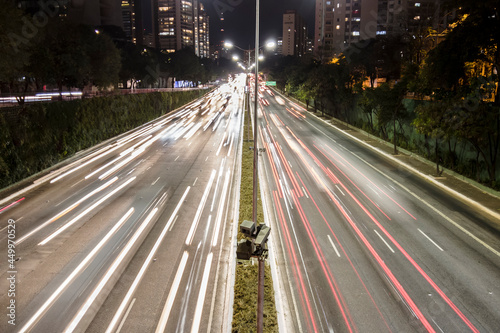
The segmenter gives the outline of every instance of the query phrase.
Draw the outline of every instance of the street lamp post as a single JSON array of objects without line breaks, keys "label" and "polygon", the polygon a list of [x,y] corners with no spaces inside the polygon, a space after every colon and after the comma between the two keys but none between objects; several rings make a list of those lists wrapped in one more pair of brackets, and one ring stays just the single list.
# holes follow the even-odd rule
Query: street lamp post
[{"label": "street lamp post", "polygon": [[[257,216],[258,178],[258,120],[257,122],[258,114],[259,72],[258,60],[261,60],[259,56],[259,51],[261,47],[259,47],[259,0],[256,0],[256,24],[255,47],[254,51],[255,55],[255,65],[254,100],[254,126],[253,124],[254,133],[253,137],[254,141],[253,176],[253,195],[252,218],[254,223],[258,225]],[[263,320],[264,298],[264,278],[265,268],[264,263],[267,251],[268,250],[259,252],[258,257],[259,264],[258,271],[258,284],[257,317],[257,333],[263,333]],[[250,59],[251,49],[245,50],[229,42],[225,42],[225,47],[230,48],[235,47],[243,51],[248,52],[248,70],[250,70]],[[267,42],[265,46],[271,48],[275,46],[275,42]]]},{"label": "street lamp post", "polygon": [[[260,11],[259,6],[259,0],[256,0],[256,22],[255,45],[255,82],[254,105],[254,150],[253,173],[253,219],[257,224],[257,213],[258,171],[258,144],[257,146],[258,138],[257,123],[258,94],[259,92],[258,87],[259,83],[258,74],[259,31],[259,15]],[[263,320],[264,298],[264,281],[265,277],[264,262],[265,258],[262,254],[258,259],[259,263],[258,270],[258,289],[257,312],[257,333],[263,333]]]}]

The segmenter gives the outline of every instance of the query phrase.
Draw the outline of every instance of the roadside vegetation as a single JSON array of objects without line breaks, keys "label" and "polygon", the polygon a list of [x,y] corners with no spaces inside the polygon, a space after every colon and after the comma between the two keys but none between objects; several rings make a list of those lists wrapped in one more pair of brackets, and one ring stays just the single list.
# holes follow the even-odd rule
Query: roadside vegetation
[{"label": "roadside vegetation", "polygon": [[174,92],[163,92],[104,97],[70,101],[30,104],[23,107],[0,108],[0,189],[8,186],[50,167],[82,150],[87,148],[146,123],[179,107],[201,96],[206,91],[200,90]]},{"label": "roadside vegetation", "polygon": [[417,33],[378,37],[349,46],[338,58],[317,60],[286,57],[266,68],[269,79],[277,81],[278,89],[295,98],[304,102],[309,108],[351,124],[392,143],[396,154],[399,147],[415,152],[435,162],[437,175],[441,174],[443,166],[495,189],[500,189],[500,106],[499,89],[500,55],[500,17],[496,1],[447,0],[441,8],[440,18],[454,19],[443,32],[431,29],[432,16],[427,20],[421,19]]},{"label": "roadside vegetation", "polygon": [[[232,332],[245,333],[255,332],[257,323],[257,301],[258,279],[258,262],[238,260],[236,267],[235,280]],[[245,116],[245,121],[243,134],[244,138],[243,144],[241,174],[240,201],[240,206],[238,226],[245,220],[252,221],[253,181],[253,150],[249,149],[253,146],[253,135],[250,115],[246,109]],[[278,332],[278,328],[277,315],[275,306],[273,285],[270,267],[266,260],[265,268],[264,327],[264,332]],[[259,222],[264,222],[263,210],[259,191],[258,200],[258,209],[257,213]],[[244,235],[240,233],[238,228],[238,240],[243,239]]]},{"label": "roadside vegetation", "polygon": [[231,61],[224,58],[216,63],[210,59],[197,57],[192,48],[187,48],[168,54],[157,49],[146,46],[137,45],[128,40],[123,30],[115,26],[94,26],[74,24],[64,13],[64,8],[43,2],[41,8],[51,8],[49,13],[23,2],[20,6],[29,5],[25,10],[18,8],[13,1],[3,1],[0,15],[0,93],[10,96],[16,96],[19,104],[24,105],[26,94],[43,91],[58,91],[78,89],[85,95],[96,92],[108,94],[118,88],[172,88],[172,80],[192,82],[196,87],[199,83],[203,84],[214,78],[226,76],[228,69],[234,67]]}]

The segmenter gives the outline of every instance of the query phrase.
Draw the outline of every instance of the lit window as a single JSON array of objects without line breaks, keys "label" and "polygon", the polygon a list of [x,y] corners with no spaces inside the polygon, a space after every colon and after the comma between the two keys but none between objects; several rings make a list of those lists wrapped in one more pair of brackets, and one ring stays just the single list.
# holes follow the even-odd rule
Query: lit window
[{"label": "lit window", "polygon": [[421,5],[421,4],[417,2],[416,4],[415,2],[415,7],[420,7]]},{"label": "lit window", "polygon": [[359,36],[360,34],[360,32],[358,31],[353,31],[352,34],[354,36]]},{"label": "lit window", "polygon": [[386,31],[378,31],[377,30],[376,35],[386,35]]},{"label": "lit window", "polygon": [[340,29],[340,25],[336,25],[336,29],[339,30]]},{"label": "lit window", "polygon": [[416,16],[415,15],[414,20],[420,20],[421,17],[420,16]]}]

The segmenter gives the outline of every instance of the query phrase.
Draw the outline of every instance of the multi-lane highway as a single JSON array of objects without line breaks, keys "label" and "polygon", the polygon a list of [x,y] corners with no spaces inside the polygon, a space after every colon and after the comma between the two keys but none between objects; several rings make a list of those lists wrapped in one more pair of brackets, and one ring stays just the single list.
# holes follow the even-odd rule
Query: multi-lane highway
[{"label": "multi-lane highway", "polygon": [[274,284],[282,287],[285,331],[304,332],[500,332],[500,237],[489,229],[485,220],[473,210],[355,140],[346,133],[326,124],[289,100],[266,89],[261,92],[259,116],[259,134],[266,151],[260,158],[263,167],[260,174],[267,206],[268,223],[272,226],[273,252],[279,278]]},{"label": "multi-lane highway", "polygon": [[[231,296],[230,278],[234,256],[232,235],[235,228],[238,188],[238,159],[242,124],[245,76],[241,76],[233,84],[223,86],[194,103],[81,154],[70,163],[41,178],[20,193],[0,198],[0,244],[5,244],[6,259],[1,262],[0,303],[10,316],[0,322],[0,332],[226,332],[230,330]],[[277,273],[276,288],[283,332],[500,332],[500,236],[489,229],[482,215],[354,139],[350,135],[324,123],[293,102],[266,89],[261,92],[258,118],[260,147],[267,148],[260,154],[260,177],[267,224],[271,225],[271,259]],[[15,240],[14,246],[8,249],[9,239]],[[15,325],[8,324],[13,315]]]},{"label": "multi-lane highway", "polygon": [[[230,308],[228,278],[232,252],[230,248],[238,180],[236,164],[242,120],[243,87],[246,80],[244,76],[215,90],[204,97],[172,113],[87,151],[68,165],[38,180],[25,191],[4,199],[0,207],[0,244],[8,244],[8,221],[15,226],[15,258],[10,268],[5,256],[1,263],[0,303],[4,310],[11,301],[15,303],[14,326],[6,320],[5,310],[0,325],[1,332],[173,332],[220,331],[229,324],[225,319]],[[9,276],[14,276],[15,295],[9,294]]]}]

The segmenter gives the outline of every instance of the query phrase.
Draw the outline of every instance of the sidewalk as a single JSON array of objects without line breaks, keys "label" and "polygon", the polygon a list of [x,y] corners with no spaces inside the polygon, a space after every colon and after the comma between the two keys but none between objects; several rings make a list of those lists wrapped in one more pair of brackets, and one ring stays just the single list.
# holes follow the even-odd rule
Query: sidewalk
[{"label": "sidewalk", "polygon": [[[407,150],[398,147],[398,155],[393,154],[394,149],[392,144],[353,126],[332,117],[321,117],[321,112],[315,112],[309,108],[308,113],[341,130],[363,144],[370,147],[388,159],[398,164],[403,167],[408,171],[422,178],[435,185],[465,204],[471,207],[489,221],[489,226],[500,232],[500,192],[494,190],[445,168],[441,177],[435,177],[436,171],[435,163]],[[295,102],[305,108],[305,104],[290,97],[287,97]]]}]

